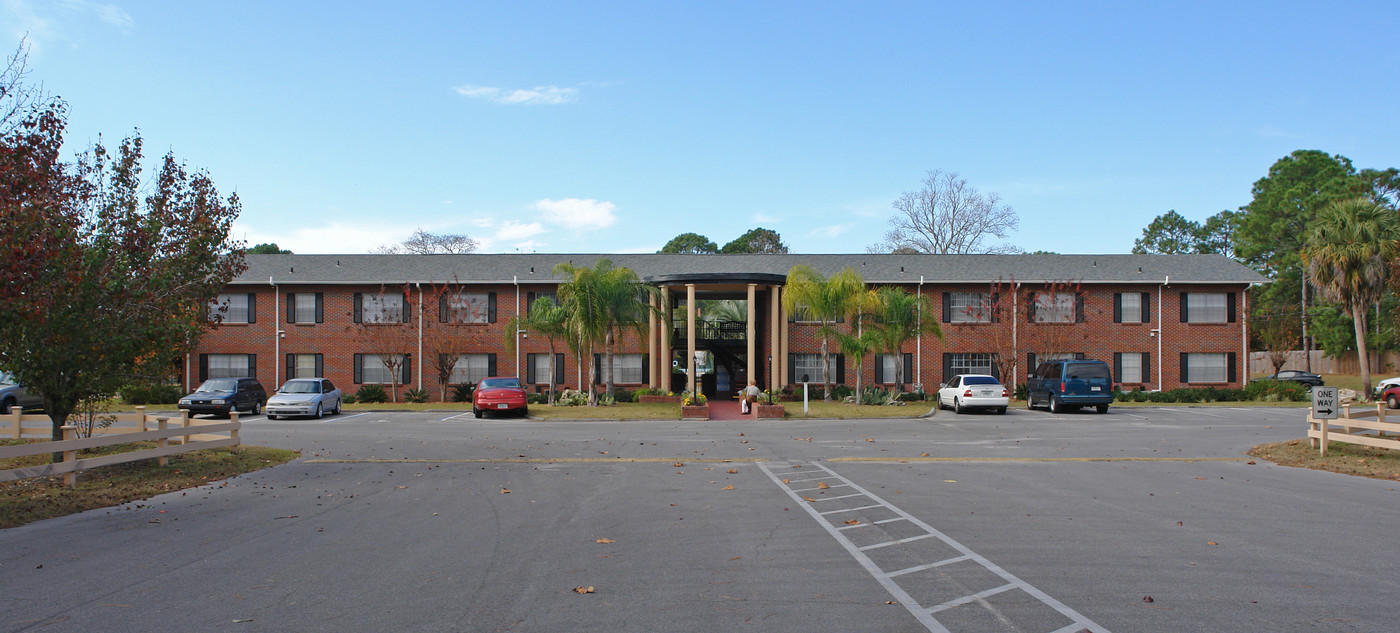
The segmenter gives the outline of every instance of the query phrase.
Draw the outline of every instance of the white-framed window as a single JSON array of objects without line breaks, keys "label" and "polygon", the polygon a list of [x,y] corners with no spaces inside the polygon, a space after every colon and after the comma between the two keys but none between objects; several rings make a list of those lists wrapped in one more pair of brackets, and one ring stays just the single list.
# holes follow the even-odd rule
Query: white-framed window
[{"label": "white-framed window", "polygon": [[[639,384],[644,382],[644,369],[643,354],[613,354],[612,375],[614,383],[631,384]],[[601,382],[603,378],[600,365],[597,379]],[[606,362],[606,356],[599,356],[599,362]]]},{"label": "white-framed window", "polygon": [[993,371],[993,355],[989,353],[952,353],[950,357],[950,374],[945,378],[950,378],[955,375],[974,374],[984,374],[991,375]]},{"label": "white-framed window", "polygon": [[1046,292],[1036,294],[1034,305],[1034,323],[1072,323],[1076,321],[1077,294],[1072,292]]},{"label": "white-framed window", "polygon": [[463,292],[445,296],[445,302],[446,322],[455,323],[492,323],[491,292]]},{"label": "white-framed window", "polygon": [[252,377],[253,354],[207,354],[206,367],[204,379]]},{"label": "white-framed window", "polygon": [[218,295],[210,307],[209,317],[211,321],[222,318],[221,323],[228,324],[245,324],[255,322],[255,310],[254,295],[250,293],[227,293]]},{"label": "white-framed window", "polygon": [[[806,306],[798,305],[789,313],[789,321],[794,323],[811,324],[816,324],[823,322],[812,315]],[[839,316],[831,322],[839,323],[844,322],[844,317]]]},{"label": "white-framed window", "polygon": [[1119,295],[1120,311],[1120,322],[1129,323],[1138,323],[1143,321],[1142,316],[1142,293],[1122,293]]},{"label": "white-framed window", "polygon": [[[800,383],[804,374],[808,376],[808,381],[818,383],[823,382],[823,369],[822,356],[818,354],[792,354],[792,374],[794,381]],[[832,369],[834,379],[835,367],[834,361]]]},{"label": "white-framed window", "polygon": [[1224,353],[1186,353],[1187,362],[1186,383],[1222,383],[1227,382],[1228,354]]},{"label": "white-framed window", "polygon": [[988,323],[991,319],[991,306],[990,293],[984,292],[949,292],[949,323]]},{"label": "white-framed window", "polygon": [[[562,384],[564,365],[563,354],[553,355],[545,353],[529,353],[527,357],[527,382],[534,384],[549,384],[549,377],[552,368],[555,377],[554,384]],[[555,357],[551,368],[551,356]]]},{"label": "white-framed window", "polygon": [[[365,384],[393,384],[391,369],[383,362],[385,355],[375,354],[359,354],[360,362],[359,370],[360,378],[359,382]],[[400,373],[400,384],[404,384],[403,375],[407,370],[408,364],[407,354],[397,354],[396,368]]]},{"label": "white-framed window", "polygon": [[287,378],[316,378],[321,377],[321,354],[289,354],[290,359],[288,365],[288,374]]},{"label": "white-framed window", "polygon": [[360,311],[362,323],[404,323],[404,296],[400,293],[365,293],[360,295]]},{"label": "white-framed window", "polygon": [[557,296],[557,292],[553,291],[532,291],[527,293],[527,299],[525,309],[526,314],[529,314],[535,302],[541,299],[548,299],[556,305],[560,305]]},{"label": "white-framed window", "polygon": [[[1118,355],[1119,361],[1118,374],[1116,377],[1117,381],[1123,383],[1142,383],[1147,382],[1144,372],[1144,355],[1141,353],[1122,353]],[[1124,295],[1125,299],[1129,295]]]},{"label": "white-framed window", "polygon": [[1186,293],[1184,296],[1187,303],[1186,318],[1188,323],[1226,323],[1228,318],[1228,305],[1226,293]]},{"label": "white-framed window", "polygon": [[293,322],[297,324],[313,324],[318,322],[317,316],[320,297],[320,293],[295,293],[293,296]]},{"label": "white-framed window", "polygon": [[467,383],[478,384],[483,379],[490,377],[491,354],[459,354],[457,362],[454,367],[449,380],[449,384],[463,384]]}]

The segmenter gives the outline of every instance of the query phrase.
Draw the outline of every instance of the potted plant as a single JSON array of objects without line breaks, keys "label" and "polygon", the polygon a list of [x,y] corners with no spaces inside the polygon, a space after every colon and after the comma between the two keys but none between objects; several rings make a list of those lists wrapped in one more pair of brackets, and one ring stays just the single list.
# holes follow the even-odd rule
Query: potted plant
[{"label": "potted plant", "polygon": [[686,391],[682,393],[681,419],[692,419],[709,420],[707,398],[703,393]]},{"label": "potted plant", "polygon": [[756,410],[757,418],[762,419],[781,419],[785,417],[785,409],[772,390],[765,390],[762,394],[760,401],[756,405]]}]

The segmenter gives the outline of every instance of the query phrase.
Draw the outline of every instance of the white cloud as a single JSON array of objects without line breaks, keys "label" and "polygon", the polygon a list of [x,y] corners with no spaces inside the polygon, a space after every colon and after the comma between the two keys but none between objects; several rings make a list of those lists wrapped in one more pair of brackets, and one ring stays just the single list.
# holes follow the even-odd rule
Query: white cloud
[{"label": "white cloud", "polygon": [[758,224],[776,224],[781,222],[782,218],[761,213],[756,213],[752,216],[751,221]]},{"label": "white cloud", "polygon": [[821,227],[817,227],[807,234],[811,237],[835,238],[850,231],[854,227],[849,224],[843,224],[839,225],[833,225]]},{"label": "white cloud", "polygon": [[512,221],[508,221],[497,230],[494,239],[503,241],[518,240],[522,240],[539,234],[545,232],[544,226],[539,222],[523,223]]},{"label": "white cloud", "polygon": [[542,199],[530,206],[540,212],[545,221],[552,224],[559,224],[577,230],[605,228],[615,223],[617,219],[613,212],[615,205],[609,202],[602,202],[592,199],[569,198],[561,200]]},{"label": "white cloud", "polygon": [[470,98],[508,105],[558,105],[576,100],[578,93],[577,88],[550,86],[538,86],[531,89],[512,89],[468,84],[452,88],[461,95]]},{"label": "white cloud", "polygon": [[377,247],[401,242],[411,235],[412,229],[404,228],[402,224],[384,225],[372,225],[364,223],[345,224],[339,223],[283,229],[279,224],[273,232],[266,231],[238,220],[231,231],[236,239],[243,239],[249,247],[262,243],[275,243],[281,248],[300,254],[345,254],[368,253]]},{"label": "white cloud", "polygon": [[134,25],[134,18],[115,4],[85,0],[61,0],[57,2],[31,2],[27,0],[1,0],[0,5],[0,22],[12,25],[9,30],[16,40],[25,36],[34,54],[40,52],[46,43],[78,40],[86,18],[95,17],[99,22],[129,32]]}]

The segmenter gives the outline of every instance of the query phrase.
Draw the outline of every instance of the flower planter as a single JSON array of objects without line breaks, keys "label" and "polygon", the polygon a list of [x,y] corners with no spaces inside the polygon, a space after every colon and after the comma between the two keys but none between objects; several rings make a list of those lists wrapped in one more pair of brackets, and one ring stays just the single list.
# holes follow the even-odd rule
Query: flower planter
[{"label": "flower planter", "polygon": [[758,419],[783,419],[785,416],[785,409],[783,405],[779,404],[766,404],[760,403],[755,405]]},{"label": "flower planter", "polygon": [[708,407],[707,403],[700,405],[683,405],[681,408],[681,418],[685,420],[709,420]]},{"label": "flower planter", "polygon": [[665,396],[667,395],[642,395],[638,397],[640,403],[681,403],[681,396],[677,395]]}]

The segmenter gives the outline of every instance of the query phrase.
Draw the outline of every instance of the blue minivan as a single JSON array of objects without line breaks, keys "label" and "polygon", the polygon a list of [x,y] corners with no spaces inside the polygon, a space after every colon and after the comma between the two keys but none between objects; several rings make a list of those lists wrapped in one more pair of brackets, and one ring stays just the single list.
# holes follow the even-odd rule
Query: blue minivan
[{"label": "blue minivan", "polygon": [[1110,404],[1113,400],[1113,382],[1110,367],[1102,360],[1053,360],[1041,363],[1033,374],[1028,375],[1027,407],[1032,409],[1038,406],[1044,406],[1054,413],[1077,410],[1082,406],[1096,406],[1098,413],[1107,413]]}]

